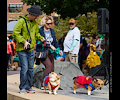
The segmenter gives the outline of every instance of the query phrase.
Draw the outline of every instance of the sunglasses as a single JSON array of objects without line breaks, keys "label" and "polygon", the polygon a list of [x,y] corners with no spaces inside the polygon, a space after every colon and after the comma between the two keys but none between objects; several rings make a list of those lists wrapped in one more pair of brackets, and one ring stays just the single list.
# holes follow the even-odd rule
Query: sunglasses
[{"label": "sunglasses", "polygon": [[48,25],[52,25],[52,23],[45,23]]},{"label": "sunglasses", "polygon": [[69,23],[69,25],[74,25],[74,23]]}]

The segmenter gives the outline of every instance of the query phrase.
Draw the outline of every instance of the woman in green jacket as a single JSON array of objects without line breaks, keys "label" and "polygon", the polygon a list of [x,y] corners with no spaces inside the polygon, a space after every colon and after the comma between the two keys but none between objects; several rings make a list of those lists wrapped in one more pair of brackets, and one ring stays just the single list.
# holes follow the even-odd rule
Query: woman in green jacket
[{"label": "woman in green jacket", "polygon": [[[42,14],[42,12],[41,12],[39,7],[34,5],[35,6],[30,6],[32,7],[27,9],[27,10],[29,13],[28,15],[21,17],[19,17],[19,19],[14,28],[13,32],[13,36],[17,42],[17,46],[16,50],[18,54],[19,57],[21,70],[20,71],[20,83],[19,87],[20,91],[19,93],[23,94],[26,93],[34,93],[36,92],[32,89],[33,81],[33,74],[34,58],[34,46],[36,42],[36,40],[39,40],[43,42],[46,39],[40,35],[39,30],[38,24],[35,20],[38,16]],[[30,36],[29,34],[28,30],[29,31],[30,31]],[[28,48],[29,44],[30,46],[28,50]],[[31,40],[31,42],[27,41],[30,40]],[[26,25],[27,22],[27,27]],[[28,25],[28,29],[27,28]]]}]

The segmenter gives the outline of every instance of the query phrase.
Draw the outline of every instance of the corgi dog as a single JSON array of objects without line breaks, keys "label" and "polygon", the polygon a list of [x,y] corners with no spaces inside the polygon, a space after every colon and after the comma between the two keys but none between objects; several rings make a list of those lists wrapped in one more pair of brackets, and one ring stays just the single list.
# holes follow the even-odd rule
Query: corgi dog
[{"label": "corgi dog", "polygon": [[43,86],[46,93],[46,88],[47,86],[49,90],[49,94],[53,93],[52,92],[52,90],[55,96],[57,93],[57,91],[60,85],[60,78],[63,77],[59,75],[54,72],[51,72],[49,75],[44,78],[43,85]]},{"label": "corgi dog", "polygon": [[94,89],[99,88],[101,91],[102,86],[103,87],[106,80],[103,80],[103,81],[99,79],[90,77],[82,76],[77,76],[79,77],[74,77],[73,80],[73,93],[76,94],[76,89],[79,88],[83,88],[88,90],[88,95],[91,95],[91,91],[96,90]]},{"label": "corgi dog", "polygon": [[13,71],[16,71],[18,67],[18,62],[14,62],[11,66]]}]

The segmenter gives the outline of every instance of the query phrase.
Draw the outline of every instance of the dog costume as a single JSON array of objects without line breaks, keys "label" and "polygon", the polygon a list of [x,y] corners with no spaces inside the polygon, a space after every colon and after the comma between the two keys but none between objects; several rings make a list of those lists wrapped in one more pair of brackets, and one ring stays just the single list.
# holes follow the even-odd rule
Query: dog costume
[{"label": "dog costume", "polygon": [[[44,85],[47,86],[49,81],[49,76],[46,76],[44,79]],[[54,86],[50,83],[51,89],[53,90],[59,85]]]},{"label": "dog costume", "polygon": [[95,90],[94,86],[93,86],[91,81],[91,77],[81,76],[79,76],[75,78],[75,83],[77,87],[78,88],[82,88],[83,87],[87,89],[88,89],[88,85],[93,89],[91,91]]}]

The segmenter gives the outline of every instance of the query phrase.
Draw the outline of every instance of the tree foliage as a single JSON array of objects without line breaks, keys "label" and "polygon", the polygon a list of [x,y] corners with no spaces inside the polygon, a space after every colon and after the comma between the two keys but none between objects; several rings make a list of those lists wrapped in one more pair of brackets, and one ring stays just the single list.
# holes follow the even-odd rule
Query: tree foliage
[{"label": "tree foliage", "polygon": [[[86,37],[90,35],[92,36],[97,35],[97,13],[93,11],[92,13],[88,12],[86,16],[85,14],[80,14],[76,17],[75,18],[76,22],[76,26],[79,28],[82,35],[82,36]],[[53,28],[55,31],[57,39],[60,39],[63,35],[63,33],[68,33],[68,32],[70,28],[69,27],[69,23],[70,17],[65,18],[65,20],[59,17],[57,21],[58,25],[55,25]]]},{"label": "tree foliage", "polygon": [[[95,11],[91,12],[93,13],[89,12],[88,11],[87,15],[83,14],[79,14],[76,18],[75,16],[76,24],[76,26],[79,28],[82,35],[82,36],[86,37],[90,35],[92,36],[97,35],[97,12],[93,12]],[[63,35],[63,33],[68,33],[69,29],[70,29],[69,24],[70,17],[65,18],[65,19],[58,17],[58,18],[55,22],[56,25],[54,25],[54,24],[50,27],[54,29],[56,36],[57,39],[60,39]],[[42,15],[38,17],[40,18],[36,19],[36,20],[41,27],[41,23],[40,23],[43,16],[47,15],[45,14]]]},{"label": "tree foliage", "polygon": [[61,17],[65,19],[67,17],[75,17],[79,14],[87,14],[87,12],[97,11],[98,8],[108,8],[109,10],[109,0],[22,0],[23,3],[27,3],[27,5],[38,5],[40,6],[42,11],[46,13],[48,15],[52,13],[54,11],[61,15]]}]

